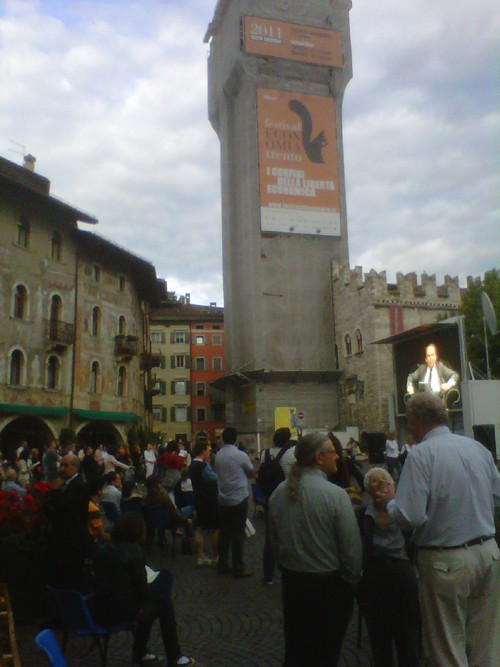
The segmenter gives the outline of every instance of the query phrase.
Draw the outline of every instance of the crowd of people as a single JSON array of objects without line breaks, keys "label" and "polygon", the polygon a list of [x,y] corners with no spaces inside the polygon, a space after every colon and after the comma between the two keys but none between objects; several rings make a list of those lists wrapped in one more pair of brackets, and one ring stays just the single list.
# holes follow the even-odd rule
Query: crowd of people
[{"label": "crowd of people", "polygon": [[[243,580],[255,574],[245,566],[244,548],[251,483],[261,484],[266,530],[263,558],[263,584],[273,585],[277,566],[281,574],[285,646],[284,667],[334,667],[338,662],[356,599],[366,624],[375,667],[393,667],[395,652],[399,667],[418,667],[423,659],[428,667],[489,667],[500,663],[500,554],[495,537],[494,513],[500,506],[500,476],[491,454],[476,441],[452,434],[446,426],[446,410],[440,398],[424,392],[411,397],[407,405],[408,441],[400,448],[395,433],[387,433],[385,466],[366,467],[362,475],[358,445],[353,440],[345,450],[334,433],[311,432],[294,442],[288,427],[276,430],[272,445],[257,463],[237,444],[238,432],[230,426],[224,430],[219,448],[206,442],[148,445],[143,454],[105,447],[61,450],[52,442],[41,458],[23,442],[5,472],[4,490],[22,495],[28,483],[38,476],[52,485],[47,497],[49,584],[59,588],[72,588],[87,592],[91,581],[97,622],[112,624],[136,620],[132,659],[134,667],[158,661],[146,648],[153,621],[159,619],[168,666],[194,664],[194,660],[181,654],[171,594],[172,576],[166,569],[154,574],[145,564],[157,527],[147,523],[147,509],[163,508],[171,530],[179,530],[195,550],[197,567],[213,567],[217,574]],[[102,507],[114,507],[113,522],[103,520]],[[165,542],[165,530],[157,530],[156,540],[160,548]]]}]

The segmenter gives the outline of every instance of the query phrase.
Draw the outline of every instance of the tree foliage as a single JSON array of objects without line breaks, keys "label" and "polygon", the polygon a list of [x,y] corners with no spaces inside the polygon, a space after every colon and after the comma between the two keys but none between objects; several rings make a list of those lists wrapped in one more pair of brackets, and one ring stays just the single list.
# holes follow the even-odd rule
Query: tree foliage
[{"label": "tree foliage", "polygon": [[[483,281],[471,283],[462,296],[462,312],[465,317],[465,325],[468,356],[469,362],[486,377],[487,368],[484,341],[483,316],[481,302],[481,294],[484,290],[491,300],[497,319],[497,327],[500,327],[500,269],[492,269],[485,273]],[[496,379],[500,378],[500,332],[492,337],[488,329],[488,349],[490,366],[492,377]]]}]

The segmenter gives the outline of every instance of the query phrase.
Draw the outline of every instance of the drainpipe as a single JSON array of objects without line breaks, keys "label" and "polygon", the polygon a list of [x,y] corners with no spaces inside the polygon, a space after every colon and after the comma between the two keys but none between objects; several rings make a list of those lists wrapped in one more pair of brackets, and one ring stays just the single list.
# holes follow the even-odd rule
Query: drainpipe
[{"label": "drainpipe", "polygon": [[71,377],[70,403],[69,408],[69,428],[73,428],[74,390],[75,392],[76,359],[77,334],[78,330],[77,325],[78,301],[78,290],[79,268],[79,254],[77,250],[76,255],[75,280],[74,293],[75,291],[74,303],[74,316],[75,338],[73,345],[72,370]]}]

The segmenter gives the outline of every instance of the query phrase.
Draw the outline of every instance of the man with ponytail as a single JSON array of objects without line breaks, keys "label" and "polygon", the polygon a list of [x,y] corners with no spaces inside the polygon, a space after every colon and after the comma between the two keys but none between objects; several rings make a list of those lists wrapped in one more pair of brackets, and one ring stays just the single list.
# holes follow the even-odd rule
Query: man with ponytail
[{"label": "man with ponytail", "polygon": [[281,483],[270,498],[271,539],[277,562],[282,572],[285,649],[284,667],[335,667],[339,660],[342,644],[352,612],[354,597],[354,585],[359,577],[362,564],[362,549],[359,529],[349,497],[343,489],[329,482],[327,478],[335,472],[337,456],[334,446],[326,434],[314,432],[300,438],[295,448],[296,463],[292,467],[287,480]]}]

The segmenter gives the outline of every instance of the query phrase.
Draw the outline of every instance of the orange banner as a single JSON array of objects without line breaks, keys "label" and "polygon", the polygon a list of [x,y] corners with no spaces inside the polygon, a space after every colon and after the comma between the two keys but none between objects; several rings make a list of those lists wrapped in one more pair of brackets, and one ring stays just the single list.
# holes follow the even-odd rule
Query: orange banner
[{"label": "orange banner", "polygon": [[335,117],[335,104],[333,98],[262,89],[258,89],[259,162],[260,178],[261,231],[333,236],[340,236],[340,222]]},{"label": "orange banner", "polygon": [[341,33],[329,30],[253,17],[245,17],[245,52],[254,54],[279,57],[308,63],[343,68],[342,40]]}]

